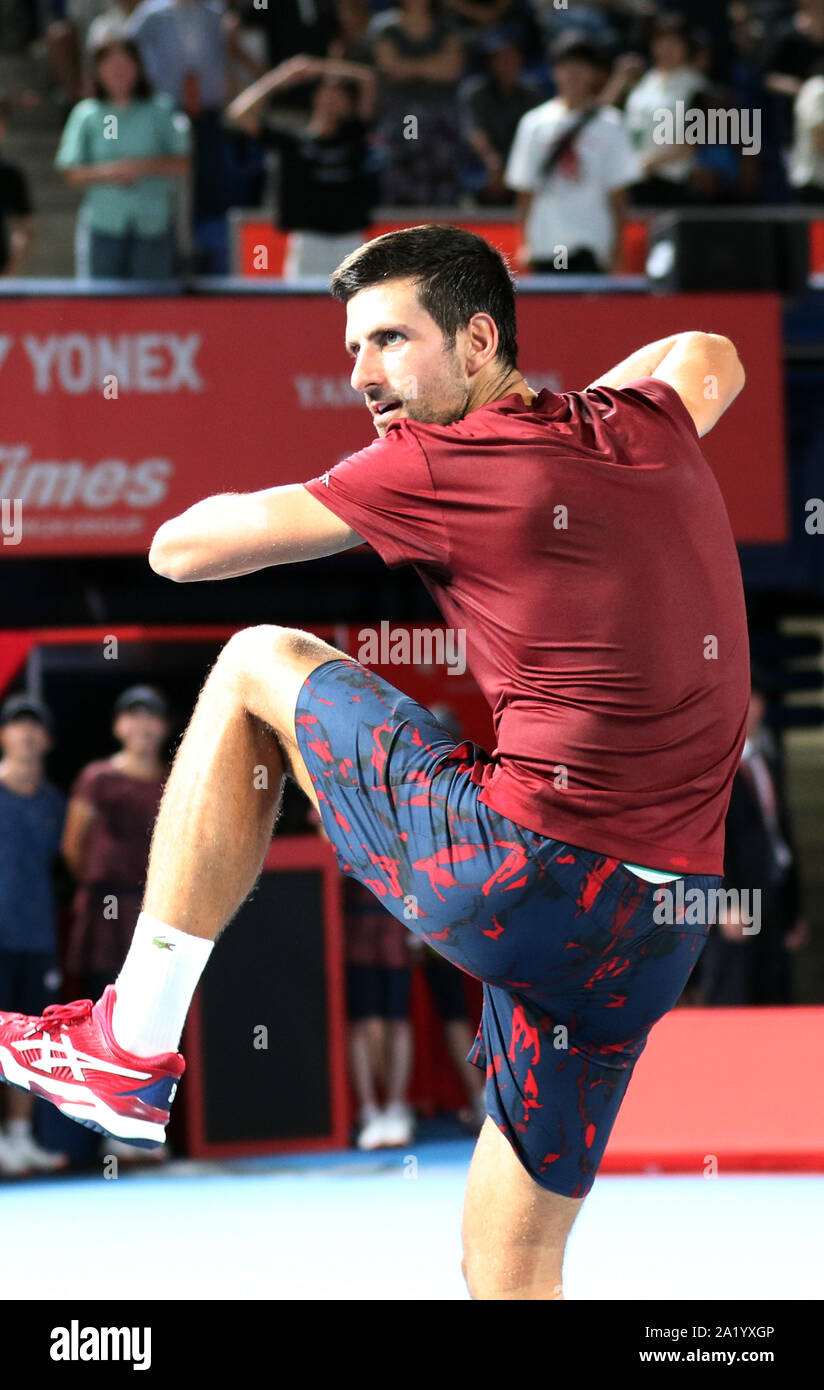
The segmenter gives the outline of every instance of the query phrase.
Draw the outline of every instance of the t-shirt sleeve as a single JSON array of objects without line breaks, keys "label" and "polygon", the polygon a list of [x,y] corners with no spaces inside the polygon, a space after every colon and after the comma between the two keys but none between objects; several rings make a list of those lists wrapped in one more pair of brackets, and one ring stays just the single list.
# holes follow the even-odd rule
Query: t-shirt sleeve
[{"label": "t-shirt sleeve", "polygon": [[81,101],[71,110],[64,127],[55,158],[55,168],[62,170],[89,163],[89,156],[87,134],[87,122],[91,109],[91,101]]},{"label": "t-shirt sleeve", "polygon": [[175,110],[173,103],[166,97],[155,97],[158,131],[163,154],[170,156],[187,155],[190,151],[190,136],[191,128],[189,119],[184,112]]},{"label": "t-shirt sleeve", "polygon": [[449,546],[440,506],[427,459],[421,445],[403,425],[389,428],[385,437],[339,463],[327,473],[303,484],[307,491],[349,525],[374,548],[388,566],[392,568],[407,564],[447,566]]},{"label": "t-shirt sleeve", "polygon": [[100,765],[92,762],[79,773],[70,789],[70,796],[72,800],[77,799],[96,807],[98,802],[100,770]]},{"label": "t-shirt sleeve", "polygon": [[504,178],[505,185],[516,192],[532,192],[538,187],[537,166],[535,155],[535,124],[528,113],[518,124],[507,162]]},{"label": "t-shirt sleeve", "polygon": [[612,126],[608,127],[610,137],[604,144],[604,185],[607,190],[612,191],[632,185],[641,179],[642,173],[638,156],[634,149],[627,125],[619,112],[618,118]]},{"label": "t-shirt sleeve", "polygon": [[676,432],[694,444],[700,438],[692,418],[678,393],[669,383],[655,377],[642,377],[626,383],[620,388],[593,387],[584,394],[606,397],[611,408],[602,413],[605,423],[620,425],[628,432],[631,428],[631,415],[636,416],[639,426],[657,427]]}]

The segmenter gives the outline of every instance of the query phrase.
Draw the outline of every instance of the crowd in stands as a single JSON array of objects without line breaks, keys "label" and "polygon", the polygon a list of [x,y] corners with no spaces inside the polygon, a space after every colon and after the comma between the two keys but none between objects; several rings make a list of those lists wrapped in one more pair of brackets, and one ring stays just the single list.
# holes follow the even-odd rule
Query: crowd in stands
[{"label": "crowd in stands", "polygon": [[[824,202],[824,0],[691,0],[684,13],[659,0],[436,0],[172,0],[21,0],[21,27],[48,70],[51,98],[66,119],[55,168],[84,193],[77,227],[78,273],[97,277],[165,278],[186,264],[202,274],[228,271],[227,210],[274,204],[279,229],[293,234],[286,276],[326,275],[367,230],[378,207],[400,211],[509,209],[524,225],[521,270],[620,270],[620,229],[628,210],[726,203]],[[31,231],[31,201],[23,174],[0,161],[0,219],[9,222],[0,249],[7,275],[21,272]],[[0,92],[0,137],[4,118],[26,120],[21,94]],[[275,174],[277,193],[268,200],[269,174]]]}]

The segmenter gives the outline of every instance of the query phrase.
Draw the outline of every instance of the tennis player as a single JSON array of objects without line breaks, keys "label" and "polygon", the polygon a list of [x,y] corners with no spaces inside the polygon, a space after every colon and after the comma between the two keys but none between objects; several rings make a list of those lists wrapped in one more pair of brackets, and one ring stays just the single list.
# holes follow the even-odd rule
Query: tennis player
[{"label": "tennis player", "polygon": [[632,1072],[653,1024],[677,1002],[710,930],[701,911],[667,915],[660,885],[682,878],[689,903],[722,883],[725,812],[747,730],[749,651],[740,569],[725,505],[699,442],[740,393],[745,377],[735,347],[725,336],[689,330],[645,346],[581,391],[534,393],[518,369],[514,286],[504,260],[482,238],[451,226],[424,226],[380,236],[349,255],[332,277],[331,291],[347,307],[346,348],[378,438],[306,484],[208,498],[160,526],[148,556],[154,570],[176,581],[216,580],[335,553],[368,541],[389,566],[412,564],[465,646],[469,665],[492,708],[497,746],[491,754],[468,740],[458,744],[431,713],[358,662],[308,633],[264,624],[231,637],[207,677],[169,777],[155,827],[143,908],[124,968],[100,999],[51,1008],[40,1018],[0,1015],[0,1068],[6,1081],[52,1100],[62,1112],[130,1143],[160,1144],[184,1061],[176,1051],[192,995],[217,936],[252,890],[270,841],[284,774],[291,775],[317,808],[341,866],[444,957],[484,983],[483,1014],[470,1060],[485,1070],[487,1114],[469,1172],[463,1227],[465,1276],[473,1299],[561,1298],[564,1242],[594,1179]]}]

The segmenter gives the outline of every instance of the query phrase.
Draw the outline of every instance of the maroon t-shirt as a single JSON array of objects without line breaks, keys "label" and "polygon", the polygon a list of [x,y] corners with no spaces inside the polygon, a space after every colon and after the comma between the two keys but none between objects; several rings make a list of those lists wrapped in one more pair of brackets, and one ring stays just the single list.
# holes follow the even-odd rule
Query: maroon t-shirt
[{"label": "maroon t-shirt", "polygon": [[724,820],[745,737],[749,694],[749,645],[740,568],[726,508],[691,418],[675,389],[649,376],[623,386],[557,394],[544,390],[531,405],[514,392],[446,426],[404,420],[392,423],[383,437],[304,486],[370,543],[389,566],[414,564],[449,627],[465,631],[467,663],[492,709],[497,745],[490,760],[472,769],[483,802],[526,828],[597,852],[675,873],[723,874]]},{"label": "maroon t-shirt", "polygon": [[145,779],[122,772],[107,759],[89,763],[77,777],[70,795],[92,805],[96,813],[89,826],[84,847],[84,883],[118,883],[136,887],[145,882],[153,824],[156,817],[165,779]]}]

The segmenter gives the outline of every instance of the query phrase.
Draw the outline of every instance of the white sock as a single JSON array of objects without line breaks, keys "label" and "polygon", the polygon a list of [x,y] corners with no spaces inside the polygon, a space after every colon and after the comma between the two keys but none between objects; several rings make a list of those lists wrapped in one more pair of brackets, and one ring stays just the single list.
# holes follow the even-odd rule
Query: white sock
[{"label": "white sock", "polygon": [[193,936],[168,925],[141,911],[127,957],[115,983],[116,996],[112,1022],[114,1037],[121,1048],[140,1056],[149,1056],[177,1050],[185,1021],[195,989],[213,948],[213,941]]},{"label": "white sock", "polygon": [[15,1140],[22,1138],[30,1138],[32,1133],[32,1125],[30,1120],[23,1118],[15,1118],[7,1121],[6,1131],[9,1138]]}]

